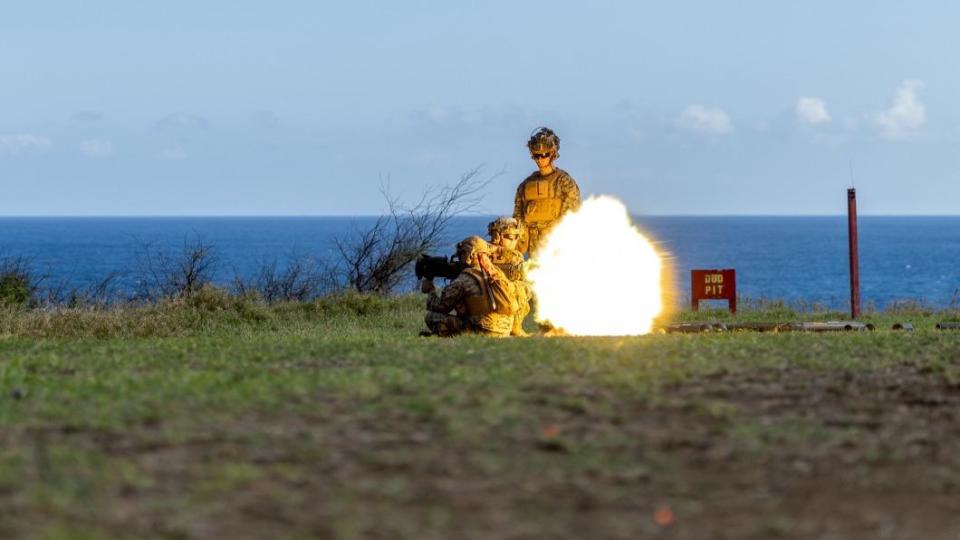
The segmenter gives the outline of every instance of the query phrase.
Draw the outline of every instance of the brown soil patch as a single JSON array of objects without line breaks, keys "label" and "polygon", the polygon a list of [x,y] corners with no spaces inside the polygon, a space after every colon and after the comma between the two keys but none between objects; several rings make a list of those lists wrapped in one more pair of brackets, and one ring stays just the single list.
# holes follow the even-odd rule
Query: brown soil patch
[{"label": "brown soil patch", "polygon": [[[593,390],[542,389],[528,397],[523,416],[462,432],[441,415],[377,409],[345,400],[326,400],[317,412],[225,420],[178,439],[157,432],[164,424],[123,432],[64,429],[43,433],[41,440],[93,451],[130,464],[139,473],[128,479],[107,479],[91,499],[92,511],[61,512],[58,519],[113,535],[201,538],[308,537],[335,538],[727,538],[956,538],[960,527],[960,389],[939,374],[908,364],[865,372],[823,372],[793,369],[728,372],[665,388],[653,403]],[[49,513],[9,492],[0,492],[0,499],[22,509],[1,532],[20,533],[42,530]],[[24,431],[7,438],[37,438],[36,432]]]}]

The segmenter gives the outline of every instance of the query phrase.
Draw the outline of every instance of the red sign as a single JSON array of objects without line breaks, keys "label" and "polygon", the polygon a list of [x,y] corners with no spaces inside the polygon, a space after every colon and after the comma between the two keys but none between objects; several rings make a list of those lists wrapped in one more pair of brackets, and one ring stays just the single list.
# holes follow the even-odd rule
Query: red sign
[{"label": "red sign", "polygon": [[731,313],[736,313],[736,282],[734,269],[721,269],[699,270],[691,270],[691,306],[694,311],[698,310],[700,300],[728,300]]}]

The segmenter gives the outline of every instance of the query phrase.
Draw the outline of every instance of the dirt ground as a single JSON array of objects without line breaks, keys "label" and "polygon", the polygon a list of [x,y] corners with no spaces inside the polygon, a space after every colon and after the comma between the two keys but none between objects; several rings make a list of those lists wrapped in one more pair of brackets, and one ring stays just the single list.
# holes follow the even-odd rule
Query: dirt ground
[{"label": "dirt ground", "polygon": [[[960,386],[930,369],[904,363],[871,371],[812,371],[790,368],[723,372],[663,388],[654,400],[625,400],[610,393],[538,387],[525,396],[524,415],[514,421],[494,418],[474,426],[452,425],[435,411],[379,410],[339,397],[317,395],[316,413],[224,418],[208,425],[208,432],[157,433],[164,420],[135,431],[22,430],[15,437],[34,439],[34,482],[67,482],[44,477],[43,456],[60,445],[125,464],[92,489],[87,508],[60,508],[68,530],[90,530],[97,536],[208,538],[662,538],[683,538],[960,539]],[[40,531],[54,501],[45,507],[10,503],[0,513],[0,534],[11,536]],[[8,491],[0,496],[10,502],[16,494]]]},{"label": "dirt ground", "polygon": [[[666,414],[659,430],[654,428],[647,433],[671,433],[657,441],[661,448],[674,448],[683,456],[683,477],[674,484],[681,493],[685,486],[691,496],[678,502],[676,528],[663,536],[674,538],[712,537],[717,538],[774,537],[833,538],[960,538],[960,453],[960,426],[957,422],[960,386],[924,369],[906,364],[878,371],[814,373],[792,369],[716,375],[700,383],[673,387],[672,396],[695,397],[735,407],[738,425],[719,436],[711,432],[713,424],[687,415]],[[688,436],[677,437],[676,422],[684,422]]]}]

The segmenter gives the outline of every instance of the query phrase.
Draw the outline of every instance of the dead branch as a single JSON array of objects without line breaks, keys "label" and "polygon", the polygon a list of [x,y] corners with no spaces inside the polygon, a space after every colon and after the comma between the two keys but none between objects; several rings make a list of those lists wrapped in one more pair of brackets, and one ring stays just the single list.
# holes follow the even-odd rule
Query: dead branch
[{"label": "dead branch", "polygon": [[387,205],[387,213],[365,229],[358,229],[350,238],[333,240],[338,256],[337,272],[342,287],[362,292],[390,293],[406,278],[406,269],[420,256],[439,248],[447,227],[454,217],[476,210],[482,198],[481,192],[498,175],[482,178],[478,167],[461,176],[455,184],[424,190],[417,202],[407,205],[390,193],[388,183],[382,183],[380,189]]}]

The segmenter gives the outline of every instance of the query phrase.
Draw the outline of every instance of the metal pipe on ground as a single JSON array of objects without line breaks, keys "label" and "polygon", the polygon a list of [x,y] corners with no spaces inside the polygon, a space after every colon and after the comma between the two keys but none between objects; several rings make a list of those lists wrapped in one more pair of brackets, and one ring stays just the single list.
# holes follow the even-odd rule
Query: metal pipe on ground
[{"label": "metal pipe on ground", "polygon": [[727,323],[726,328],[731,331],[747,331],[770,332],[777,332],[785,330],[789,330],[787,323],[767,322],[742,322],[740,323]]},{"label": "metal pipe on ground", "polygon": [[725,326],[719,323],[693,322],[688,323],[675,323],[667,325],[661,329],[666,333],[697,333],[715,331],[721,331],[725,329]]},{"label": "metal pipe on ground", "polygon": [[874,329],[874,325],[869,323],[866,324],[854,321],[828,321],[826,322],[810,322],[794,323],[790,325],[791,329],[799,331],[810,332],[826,332],[849,331],[865,331]]},{"label": "metal pipe on ground", "polygon": [[[666,333],[691,333],[737,331],[780,332],[785,331],[822,332],[863,331],[875,330],[875,326],[870,323],[863,323],[855,321],[827,321],[820,322],[781,323],[773,322],[744,322],[740,323],[698,322],[675,323],[664,326],[660,329]],[[912,329],[912,325],[906,325]],[[960,322],[957,327],[960,329]]]}]

